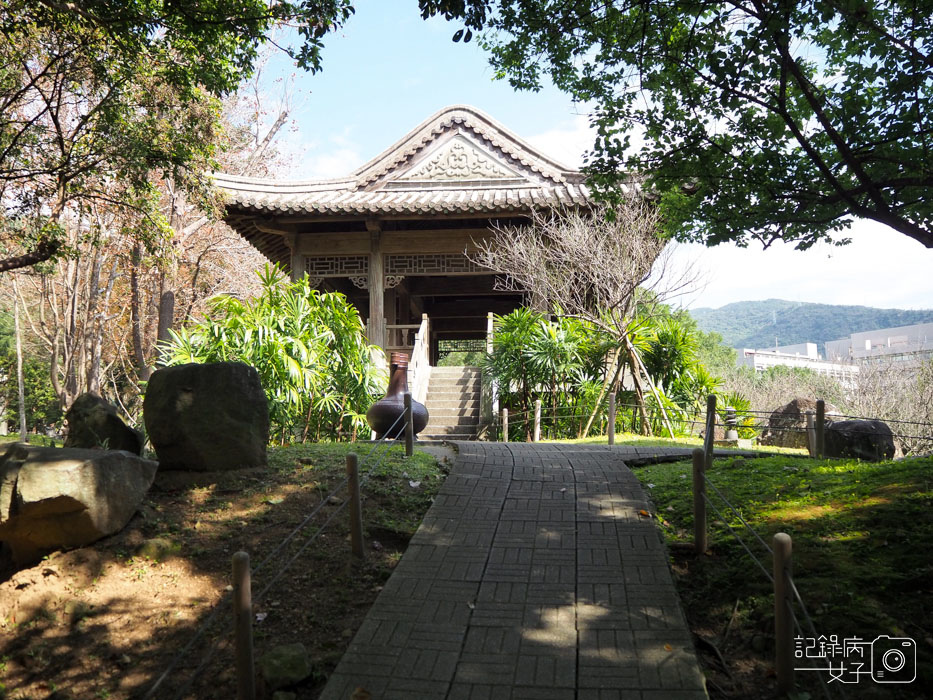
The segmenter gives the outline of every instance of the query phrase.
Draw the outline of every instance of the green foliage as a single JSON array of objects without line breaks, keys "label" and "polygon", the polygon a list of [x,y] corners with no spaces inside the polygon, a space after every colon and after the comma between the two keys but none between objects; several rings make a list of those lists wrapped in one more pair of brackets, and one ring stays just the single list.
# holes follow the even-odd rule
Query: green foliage
[{"label": "green foliage", "polygon": [[7,254],[20,253],[0,262],[1,269],[24,267],[66,252],[58,227],[66,208],[100,202],[115,206],[134,222],[136,236],[147,243],[169,235],[170,228],[159,208],[155,179],[167,177],[205,203],[208,199],[207,173],[214,167],[215,150],[223,140],[219,124],[219,100],[252,73],[259,46],[277,23],[294,22],[303,45],[291,52],[301,66],[319,70],[322,37],[353,12],[348,0],[267,3],[263,0],[193,0],[189,2],[84,0],[75,4],[10,0],[0,8],[0,176],[7,211],[0,223]]},{"label": "green foliage", "polygon": [[847,337],[852,333],[922,323],[933,322],[933,310],[912,310],[882,309],[860,306],[815,304],[772,299],[764,301],[735,302],[717,309],[704,308],[691,310],[691,314],[703,331],[720,333],[724,343],[733,348],[774,348],[776,338],[780,346],[807,342],[817,343],[821,350],[824,342]]},{"label": "green foliage", "polygon": [[[48,428],[61,425],[63,415],[58,398],[51,387],[48,359],[34,356],[25,356],[23,363],[25,408],[27,428],[30,432],[41,433]],[[16,353],[12,351],[0,355],[0,374],[4,378],[2,398],[6,406],[5,415],[10,433],[19,433],[19,412]]]},{"label": "green foliage", "polygon": [[268,399],[273,432],[282,443],[310,438],[352,439],[366,426],[365,412],[386,386],[386,374],[378,369],[373,358],[381,350],[366,343],[363,324],[357,310],[340,293],[320,293],[309,286],[307,277],[290,283],[278,267],[268,266],[259,273],[263,288],[260,296],[247,302],[228,296],[213,298],[211,317],[172,334],[172,341],[163,348],[163,363],[170,365],[194,362],[241,361],[257,368]]},{"label": "green foliage", "polygon": [[697,359],[700,364],[713,374],[719,376],[736,367],[737,353],[735,349],[723,343],[723,338],[718,332],[705,332],[698,329],[696,333],[697,343]]},{"label": "green foliage", "polygon": [[520,307],[506,316],[497,316],[494,321],[493,353],[483,359],[484,376],[497,380],[501,406],[509,409],[514,418],[510,422],[510,433],[514,439],[531,438],[534,400],[542,400],[542,423],[544,433],[550,437],[564,437],[580,435],[600,393],[606,370],[606,358],[613,345],[611,337],[588,322],[565,317],[551,322],[545,315]]},{"label": "green foliage", "polygon": [[[845,460],[816,461],[798,457],[743,458],[716,459],[707,476],[767,543],[777,531],[793,536],[793,578],[820,633],[871,640],[880,635],[915,637],[924,633],[918,622],[927,618],[933,595],[928,584],[933,572],[926,543],[933,534],[933,457],[871,464]],[[723,514],[709,516],[710,553],[689,562],[689,573],[677,580],[687,610],[701,617],[709,628],[722,629],[737,606],[749,618],[749,631],[758,632],[773,619],[772,587],[726,526],[736,529],[768,569],[771,560],[734,514],[722,505],[717,494],[709,494]],[[692,465],[688,462],[645,466],[635,471],[644,485],[648,485],[668,543],[692,544],[693,511],[690,484]],[[917,642],[917,679],[928,678],[933,671],[933,650]],[[926,687],[905,685],[903,698],[924,698]],[[877,686],[877,695],[868,687],[866,697],[889,697],[890,689]],[[717,609],[723,615],[713,621]]]},{"label": "green foliage", "polygon": [[[25,408],[27,420],[27,429],[32,432],[42,433],[47,428],[60,425],[63,416],[58,399],[51,387],[48,356],[30,349],[24,349],[23,366]],[[3,414],[7,422],[10,433],[19,433],[19,409],[16,352],[12,313],[0,311],[0,379],[2,383],[0,402],[4,407]]]},{"label": "green foliage", "polygon": [[497,74],[519,89],[539,89],[545,74],[580,103],[592,105],[591,119],[598,133],[588,167],[591,183],[605,195],[614,196],[631,172],[643,173],[660,198],[668,231],[683,240],[701,240],[708,243],[788,240],[803,249],[846,228],[854,217],[873,219],[933,247],[933,180],[930,172],[929,135],[933,129],[933,40],[931,0],[832,3],[694,2],[567,0],[468,0],[454,14],[472,28],[489,27],[484,39]]}]

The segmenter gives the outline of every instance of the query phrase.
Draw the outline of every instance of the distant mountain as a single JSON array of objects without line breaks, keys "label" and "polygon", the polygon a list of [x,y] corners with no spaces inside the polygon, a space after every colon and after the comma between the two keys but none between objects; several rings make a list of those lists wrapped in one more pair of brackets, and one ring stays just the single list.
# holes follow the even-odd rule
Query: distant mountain
[{"label": "distant mountain", "polygon": [[823,343],[846,337],[853,333],[921,323],[933,322],[933,310],[905,310],[795,302],[773,299],[762,301],[735,302],[717,309],[705,308],[691,310],[690,313],[703,331],[714,331],[722,335],[724,343],[735,348],[766,348],[808,342],[818,343],[820,355],[824,353]]}]

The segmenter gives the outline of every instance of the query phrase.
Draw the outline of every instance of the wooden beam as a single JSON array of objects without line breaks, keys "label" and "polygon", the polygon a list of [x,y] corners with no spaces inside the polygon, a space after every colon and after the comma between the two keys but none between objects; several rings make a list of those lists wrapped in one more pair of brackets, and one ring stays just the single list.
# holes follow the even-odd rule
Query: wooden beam
[{"label": "wooden beam", "polygon": [[472,274],[474,275],[410,277],[406,280],[409,284],[410,293],[414,296],[453,296],[476,295],[513,295],[517,292],[496,290],[494,286],[497,275],[487,274]]}]

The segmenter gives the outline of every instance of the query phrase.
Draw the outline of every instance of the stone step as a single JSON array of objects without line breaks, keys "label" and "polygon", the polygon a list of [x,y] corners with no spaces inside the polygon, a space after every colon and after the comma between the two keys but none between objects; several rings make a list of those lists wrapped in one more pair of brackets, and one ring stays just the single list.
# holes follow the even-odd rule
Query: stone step
[{"label": "stone step", "polygon": [[448,435],[419,435],[417,439],[429,442],[470,442],[476,439],[476,435],[471,435],[456,433],[452,433]]},{"label": "stone step", "polygon": [[476,416],[460,416],[462,417],[444,418],[440,418],[436,420],[429,419],[425,430],[464,426],[471,426],[475,427],[479,424]]},{"label": "stone step", "polygon": [[424,403],[428,405],[435,403],[454,402],[458,404],[466,403],[476,403],[478,406],[481,401],[481,394],[478,392],[440,392],[438,393],[429,393]]},{"label": "stone step", "polygon": [[422,431],[421,435],[429,434],[434,435],[465,434],[471,434],[475,435],[478,427],[476,424],[465,424],[463,425],[439,425],[435,426],[429,425]]},{"label": "stone step", "polygon": [[453,391],[466,389],[476,391],[481,391],[482,383],[472,380],[436,380],[432,378],[428,385],[428,389],[429,393],[433,391]]},{"label": "stone step", "polygon": [[435,385],[431,384],[428,388],[427,396],[453,394],[457,395],[468,394],[472,394],[481,395],[481,387],[472,385],[457,386]]},{"label": "stone step", "polygon": [[455,406],[453,407],[438,407],[431,411],[429,410],[431,418],[440,417],[469,416],[478,416],[479,412],[475,407],[469,406]]},{"label": "stone step", "polygon": [[480,407],[478,399],[439,399],[436,401],[425,401],[424,405],[428,410],[429,414],[432,411],[443,411],[444,409],[453,408],[468,410],[478,413]]},{"label": "stone step", "polygon": [[476,440],[476,433],[458,433],[432,434],[422,433],[418,435],[418,439],[424,441],[436,441],[440,442],[447,441],[471,441]]}]

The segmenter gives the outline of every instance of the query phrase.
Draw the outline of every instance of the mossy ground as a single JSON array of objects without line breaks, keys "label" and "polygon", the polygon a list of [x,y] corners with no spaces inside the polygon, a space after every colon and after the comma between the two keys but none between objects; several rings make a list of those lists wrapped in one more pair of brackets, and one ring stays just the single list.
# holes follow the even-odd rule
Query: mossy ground
[{"label": "mossy ground", "polygon": [[[917,646],[917,681],[906,685],[878,684],[866,679],[846,689],[851,698],[928,698],[933,692],[933,556],[929,553],[933,529],[933,457],[878,463],[786,457],[741,458],[716,459],[707,477],[768,545],[777,531],[792,535],[794,581],[820,634],[871,640],[882,635],[913,638]],[[677,581],[691,627],[723,654],[727,668],[712,654],[708,664],[712,691],[723,697],[757,697],[746,679],[773,675],[773,596],[770,582],[727,528],[738,531],[769,572],[773,562],[762,546],[714,491],[708,495],[720,513],[709,510],[709,551],[700,557],[693,554],[692,466],[688,461],[642,467],[635,470],[653,501],[671,551]],[[823,696],[813,672],[798,672],[798,683],[815,698]]]}]

